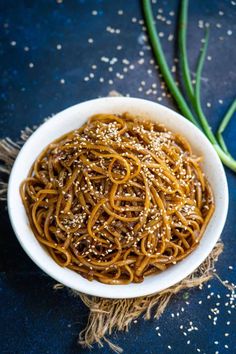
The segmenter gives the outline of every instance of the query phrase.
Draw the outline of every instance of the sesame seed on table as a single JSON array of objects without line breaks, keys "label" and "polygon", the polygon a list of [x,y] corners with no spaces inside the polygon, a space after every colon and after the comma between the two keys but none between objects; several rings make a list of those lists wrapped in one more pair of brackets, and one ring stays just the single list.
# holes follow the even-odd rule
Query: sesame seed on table
[{"label": "sesame seed on table", "polygon": [[[46,118],[70,106],[88,99],[105,96],[113,89],[124,95],[145,98],[175,108],[157,69],[148,40],[139,0],[87,0],[69,1],[63,0],[22,1],[2,0],[0,6],[0,53],[2,69],[1,92],[0,138],[8,136],[16,140],[24,127],[38,125]],[[71,297],[66,289],[56,291],[52,289],[56,282],[43,273],[25,254],[18,243],[9,223],[5,203],[0,203],[0,265],[1,269],[0,286],[1,293],[0,298],[1,311],[0,326],[1,353],[67,354],[82,353],[111,353],[106,345],[100,350],[95,346],[92,350],[77,348],[77,335],[85,325],[88,312],[80,300]],[[236,352],[236,318],[235,303],[236,295],[225,288],[215,278],[202,287],[177,294],[159,320],[145,321],[141,318],[134,322],[128,333],[118,333],[113,336],[113,341],[123,347],[125,353],[165,354],[171,352],[176,354],[195,353],[220,354]],[[236,79],[234,59],[236,55],[235,37],[236,31],[236,1],[190,0],[188,40],[188,49],[190,64],[194,68],[204,34],[204,26],[210,26],[210,41],[202,79],[202,95],[203,107],[213,128],[217,128],[220,120],[235,95]],[[225,248],[216,266],[217,274],[224,280],[236,283],[236,236],[235,221],[236,199],[236,174],[226,169],[230,193],[229,213],[222,237]],[[160,38],[173,74],[178,70],[178,60],[173,49],[176,38],[176,18],[178,1],[153,0],[153,7]],[[230,149],[236,157],[236,126],[234,118],[224,135]],[[116,136],[117,130],[115,125],[110,127],[107,138]],[[157,141],[152,146],[153,152],[162,141]],[[143,198],[143,193],[138,190],[134,196]],[[126,237],[132,241],[132,229]],[[153,210],[153,220],[160,211]],[[84,211],[80,220],[81,224],[86,216]],[[187,208],[185,213],[191,213],[191,208]],[[89,184],[85,187],[89,189],[94,187]],[[149,179],[153,178],[149,169]],[[101,158],[101,168],[104,162]]]}]

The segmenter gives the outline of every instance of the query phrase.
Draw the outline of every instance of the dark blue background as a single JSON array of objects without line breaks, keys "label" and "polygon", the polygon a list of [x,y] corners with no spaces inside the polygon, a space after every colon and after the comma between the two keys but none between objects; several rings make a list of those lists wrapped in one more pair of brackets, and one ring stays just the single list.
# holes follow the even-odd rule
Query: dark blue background
[{"label": "dark blue background", "polygon": [[[47,117],[67,107],[82,101],[100,96],[105,96],[114,88],[124,94],[150,99],[174,107],[161,86],[160,78],[152,61],[152,53],[145,39],[145,34],[142,22],[142,13],[139,1],[116,0],[64,1],[0,0],[0,62],[2,66],[1,91],[0,137],[9,136],[16,139],[23,127],[39,124]],[[53,291],[54,281],[37,268],[24,253],[14,235],[10,225],[5,204],[1,202],[0,217],[0,298],[1,304],[0,335],[0,351],[4,353],[71,354],[90,351],[77,346],[78,333],[85,326],[88,312],[79,299],[72,298],[67,290]],[[201,289],[196,289],[180,294],[173,300],[160,320],[145,322],[141,319],[131,327],[129,333],[117,333],[111,338],[124,348],[125,353],[170,353],[236,353],[236,316],[234,304],[227,290],[216,280],[212,280]],[[236,80],[235,66],[236,50],[236,1],[191,0],[188,46],[191,65],[193,72],[202,36],[201,19],[211,24],[208,57],[204,70],[202,84],[203,106],[212,126],[216,127],[235,94]],[[227,170],[230,193],[230,203],[228,219],[222,237],[226,247],[217,264],[217,272],[224,279],[235,282],[236,266],[235,252],[236,248],[235,213],[236,207],[236,174]],[[167,39],[170,33],[175,34],[175,17],[178,1],[155,1],[154,12],[160,17],[157,21],[158,31],[164,34],[162,40],[170,65],[174,64],[174,42]],[[236,123],[234,118],[225,135],[232,151],[236,156]],[[118,60],[112,65],[103,61],[102,57]],[[111,352],[106,344],[101,353]],[[212,314],[213,308],[218,308],[219,314]],[[91,353],[99,353],[96,345]],[[110,33],[109,27],[118,31]],[[88,42],[89,37],[93,39],[93,43]],[[213,325],[215,315],[217,319]],[[124,75],[122,80],[119,74]]]}]

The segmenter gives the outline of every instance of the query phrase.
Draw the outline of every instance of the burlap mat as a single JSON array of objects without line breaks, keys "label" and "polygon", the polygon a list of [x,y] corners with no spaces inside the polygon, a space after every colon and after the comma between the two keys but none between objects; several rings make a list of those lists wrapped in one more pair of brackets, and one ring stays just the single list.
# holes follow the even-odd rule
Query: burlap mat
[{"label": "burlap mat", "polygon": [[[132,299],[108,299],[91,296],[70,290],[70,294],[81,299],[90,311],[87,324],[85,328],[79,335],[79,344],[85,347],[91,347],[95,342],[102,346],[105,340],[116,353],[121,353],[123,349],[113,343],[106,337],[111,335],[115,330],[122,331],[128,331],[132,322],[141,316],[147,319],[153,318],[158,319],[165,309],[172,297],[181,291],[199,286],[215,276],[226,286],[231,289],[231,286],[222,282],[215,272],[215,264],[223,250],[223,244],[220,240],[215,246],[212,252],[202,264],[190,275],[177,284],[167,289],[156,294]],[[16,157],[24,143],[33,132],[33,130],[27,127],[21,133],[19,141],[15,142],[8,138],[0,139],[0,200],[6,201],[7,187],[7,180]],[[53,289],[60,289],[64,287],[60,284],[56,284]],[[117,95],[117,92],[112,92],[111,95]]]}]

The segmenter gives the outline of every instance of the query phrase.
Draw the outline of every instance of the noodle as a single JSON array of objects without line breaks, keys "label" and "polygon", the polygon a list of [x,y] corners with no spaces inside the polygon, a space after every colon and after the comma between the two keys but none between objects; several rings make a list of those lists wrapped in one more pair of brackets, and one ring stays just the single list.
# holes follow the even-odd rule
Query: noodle
[{"label": "noodle", "polygon": [[214,202],[212,192],[199,164],[201,159],[192,153],[191,147],[184,137],[169,131],[163,126],[148,120],[141,120],[126,113],[121,116],[109,114],[100,114],[92,116],[81,128],[64,135],[45,148],[33,165],[26,180],[22,182],[20,192],[34,235],[59,265],[73,270],[90,280],[94,279],[107,284],[127,284],[133,282],[142,282],[145,276],[163,271],[169,266],[183,259],[196,248],[214,211]]}]

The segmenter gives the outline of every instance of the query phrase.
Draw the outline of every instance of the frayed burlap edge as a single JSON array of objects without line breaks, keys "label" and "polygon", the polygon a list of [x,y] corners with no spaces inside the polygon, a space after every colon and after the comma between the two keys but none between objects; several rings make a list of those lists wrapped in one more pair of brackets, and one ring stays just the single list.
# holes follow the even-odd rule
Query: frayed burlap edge
[{"label": "frayed burlap edge", "polygon": [[115,345],[106,338],[106,335],[110,335],[115,331],[128,331],[131,323],[142,315],[143,315],[146,320],[153,318],[157,319],[161,316],[172,297],[181,291],[196,287],[206,282],[214,276],[214,268],[219,256],[223,250],[223,242],[218,242],[208,257],[193,273],[177,284],[156,294],[132,299],[105,299],[96,297],[92,297],[84,294],[73,292],[75,296],[79,296],[84,303],[90,310],[88,321],[86,328],[82,330],[79,336],[79,342],[82,346],[91,347],[93,343],[97,343],[102,347],[102,340],[105,340],[115,352],[119,353],[123,352],[121,348]]},{"label": "frayed burlap edge", "polygon": [[33,132],[33,130],[27,127],[21,132],[20,140],[17,142],[15,142],[9,138],[0,139],[0,200],[6,200],[7,196],[7,187],[8,185],[7,181],[11,171],[12,167],[17,156],[21,148],[24,143],[30,136]]},{"label": "frayed burlap edge", "polygon": [[[123,351],[120,347],[112,343],[106,336],[111,334],[115,331],[128,331],[131,323],[142,315],[148,320],[152,317],[158,319],[164,311],[170,300],[173,296],[181,291],[199,286],[215,276],[226,286],[232,291],[232,287],[228,284],[225,284],[214,271],[215,264],[223,250],[223,242],[218,242],[206,260],[189,276],[177,284],[165,290],[153,295],[130,299],[109,299],[90,296],[70,290],[70,293],[74,296],[80,298],[90,311],[86,327],[79,335],[79,342],[82,346],[91,348],[94,342],[103,347],[103,340],[107,343],[114,352],[119,353]],[[0,139],[0,200],[6,200],[7,196],[7,180],[14,162],[24,142],[28,139],[35,129],[31,129],[27,127],[21,132],[20,140],[15,142],[9,138]],[[57,284],[53,287],[56,290],[63,288],[63,284]],[[120,96],[117,92],[113,91],[108,95],[113,96]]]}]

